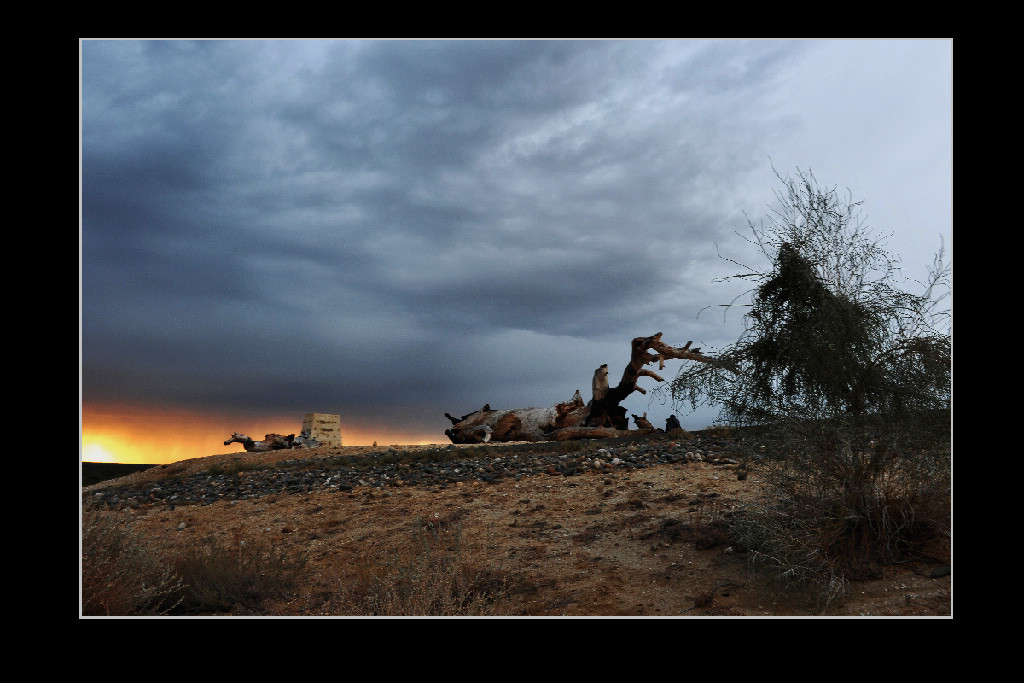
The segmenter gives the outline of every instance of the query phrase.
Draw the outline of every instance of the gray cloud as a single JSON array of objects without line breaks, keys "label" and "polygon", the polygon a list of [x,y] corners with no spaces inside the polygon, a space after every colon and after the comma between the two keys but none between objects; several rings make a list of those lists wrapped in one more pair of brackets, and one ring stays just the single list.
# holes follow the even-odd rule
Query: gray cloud
[{"label": "gray cloud", "polygon": [[[117,400],[298,412],[326,404],[352,417],[402,413],[444,432],[443,413],[474,410],[482,399],[498,405],[559,401],[585,385],[596,365],[626,363],[630,337],[662,330],[671,342],[729,343],[739,323],[696,313],[733,295],[712,280],[730,272],[716,254],[716,244],[739,246],[732,232],[745,226],[743,211],[759,213],[774,186],[767,157],[798,150],[800,131],[822,125],[819,111],[795,111],[779,101],[794,72],[808,89],[830,74],[814,68],[815,41],[83,41],[82,51],[82,401]],[[836,163],[827,151],[814,151],[799,164]],[[860,56],[844,52],[831,58],[857,64]],[[879,134],[892,161],[891,132]]]}]

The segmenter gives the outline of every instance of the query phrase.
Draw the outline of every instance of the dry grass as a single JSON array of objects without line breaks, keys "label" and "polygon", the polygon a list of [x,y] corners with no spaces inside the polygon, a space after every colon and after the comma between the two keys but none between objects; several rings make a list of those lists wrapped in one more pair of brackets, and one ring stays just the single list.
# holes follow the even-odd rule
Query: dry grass
[{"label": "dry grass", "polygon": [[463,551],[461,529],[456,522],[454,527],[444,528],[444,524],[426,523],[418,519],[413,522],[405,543],[393,544],[382,551],[367,566],[339,581],[338,599],[335,603],[338,614],[354,616],[493,616],[502,614],[499,606],[512,590],[513,579],[507,571],[470,561]]},{"label": "dry grass", "polygon": [[268,541],[257,537],[246,539],[235,533],[228,543],[221,542],[212,537],[203,538],[199,543],[187,546],[175,556],[172,562],[182,582],[182,597],[175,614],[263,614],[267,601],[290,594],[297,586],[306,563],[305,555],[288,555]]},{"label": "dry grass", "polygon": [[[83,528],[83,616],[218,615],[229,614],[248,616],[271,615],[276,601],[293,595],[308,559],[303,554],[287,554],[265,539],[243,537],[236,531],[227,542],[210,535],[170,553],[147,542],[134,530],[132,513],[88,511]],[[337,580],[335,594],[319,596],[336,616],[484,616],[498,614],[496,605],[509,593],[511,582],[507,571],[468,561],[462,550],[462,533],[455,519],[430,524],[417,520],[411,525],[408,538],[383,550],[376,558]]]},{"label": "dry grass", "polygon": [[[908,560],[936,559],[927,554],[949,538],[951,527],[951,460],[948,444],[937,438],[930,448],[883,448],[881,442],[865,442],[862,450],[841,439],[824,447],[808,439],[788,444],[783,457],[764,462],[763,472],[774,503],[751,506],[733,525],[734,535],[749,551],[749,562],[765,579],[772,594],[795,590],[808,594],[823,610],[848,593],[850,581],[880,580],[885,576],[885,567]],[[950,549],[939,547],[936,555],[947,556]]]},{"label": "dry grass", "polygon": [[165,614],[178,605],[181,582],[168,563],[146,538],[135,530],[131,512],[116,511],[106,512],[88,508],[83,511],[82,530],[82,614],[89,616],[141,616]]},{"label": "dry grass", "polygon": [[[131,529],[135,552],[105,554],[121,564],[119,576],[154,576],[146,584],[110,581],[99,571],[96,547],[109,546],[87,516],[83,529],[83,614],[214,614],[296,616],[481,616],[816,615],[792,589],[804,575],[820,589],[833,564],[810,564],[818,547],[808,541],[818,518],[795,519],[773,505],[779,502],[778,490],[767,486],[768,464],[751,461],[749,470],[704,462],[587,473],[572,477],[540,475],[496,483],[472,482],[446,487],[358,488],[345,492],[279,495],[244,501],[102,513],[98,520]],[[847,580],[854,590],[830,604],[832,614],[948,615],[951,608],[950,577],[929,578],[932,566],[950,564],[949,549],[933,546],[935,560],[885,565],[885,579]],[[949,489],[937,478],[906,472],[894,494],[904,499],[911,483],[929,480],[938,494]],[[881,520],[895,529],[904,524],[904,511],[890,504]],[[912,504],[915,525],[931,515],[922,499]],[[763,593],[749,566],[767,567],[756,575],[776,584]],[[204,473],[218,457],[180,464]],[[737,542],[741,522],[751,519],[747,547]],[[758,532],[766,543],[754,544]]]}]

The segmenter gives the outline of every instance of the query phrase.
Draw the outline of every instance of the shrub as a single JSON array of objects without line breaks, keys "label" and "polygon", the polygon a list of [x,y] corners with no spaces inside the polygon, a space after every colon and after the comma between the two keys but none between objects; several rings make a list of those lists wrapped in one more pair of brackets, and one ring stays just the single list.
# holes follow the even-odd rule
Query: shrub
[{"label": "shrub", "polygon": [[82,573],[82,614],[88,616],[139,616],[164,614],[176,606],[181,582],[160,552],[134,529],[132,514],[127,511],[109,512],[87,507],[83,512],[81,549]]},{"label": "shrub", "polygon": [[706,427],[702,433],[709,438],[721,438],[726,439],[735,436],[729,425],[714,424]]},{"label": "shrub", "polygon": [[769,261],[768,268],[748,268],[733,277],[753,284],[742,337],[715,356],[717,361],[683,369],[669,387],[675,401],[718,403],[722,419],[765,441],[766,479],[778,506],[751,511],[737,529],[758,565],[769,570],[773,582],[786,578],[802,589],[813,587],[827,604],[840,594],[847,579],[879,577],[882,565],[919,551],[928,540],[948,534],[950,501],[951,324],[946,301],[952,272],[939,248],[920,293],[907,292],[899,278],[899,262],[867,228],[860,216],[860,203],[842,197],[833,189],[821,187],[812,174],[799,172],[796,179],[780,177],[785,186],[766,224],[750,224],[751,242]]},{"label": "shrub", "polygon": [[175,559],[175,565],[183,581],[181,603],[175,611],[179,614],[204,614],[259,610],[264,601],[286,595],[293,590],[306,563],[306,556],[288,557],[281,548],[273,546],[269,541],[235,538],[227,545],[209,536],[199,542],[182,550]]},{"label": "shrub", "polygon": [[934,429],[930,441],[921,426],[929,421],[924,416],[903,429],[890,424],[877,433],[875,438],[846,424],[790,424],[786,430],[771,433],[766,443],[769,457],[759,467],[777,503],[770,507],[751,508],[734,521],[734,532],[750,551],[751,565],[768,578],[774,589],[790,588],[810,592],[824,608],[843,593],[849,580],[881,578],[884,565],[923,556],[938,542],[941,553],[946,553],[951,525],[951,465],[948,427]]},{"label": "shrub", "polygon": [[784,506],[755,506],[734,517],[731,523],[731,530],[738,543],[748,550],[748,562],[755,575],[763,579],[770,594],[802,594],[823,611],[848,592],[848,581],[833,559],[821,552],[815,541],[817,536],[813,516],[809,520],[791,516]]},{"label": "shrub", "polygon": [[463,554],[461,527],[448,527],[445,534],[440,527],[415,520],[407,544],[390,547],[381,553],[365,574],[349,577],[344,581],[341,596],[344,614],[371,616],[482,616],[496,613],[496,603],[508,593],[508,578],[501,569],[482,568],[468,562]]}]

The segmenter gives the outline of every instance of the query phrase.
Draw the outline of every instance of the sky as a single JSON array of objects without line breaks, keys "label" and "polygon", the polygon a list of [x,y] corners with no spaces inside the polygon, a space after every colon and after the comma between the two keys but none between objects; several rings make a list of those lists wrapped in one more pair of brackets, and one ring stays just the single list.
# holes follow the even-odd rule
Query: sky
[{"label": "sky", "polygon": [[[919,279],[941,245],[952,252],[952,40],[663,40],[84,40],[80,42],[80,416],[82,460],[157,463],[242,450],[222,443],[232,434],[298,433],[306,413],[340,414],[344,445],[446,443],[447,412],[460,417],[488,404],[495,409],[553,405],[580,391],[588,401],[593,370],[607,362],[613,385],[628,362],[631,338],[663,332],[665,343],[714,349],[737,341],[743,315],[719,307],[743,292],[729,259],[757,262],[743,234],[769,212],[782,175],[809,170],[823,186],[850,189],[868,224],[904,262],[906,276]],[[673,413],[691,430],[713,424],[718,410],[674,406],[649,377],[622,405],[659,426]],[[670,380],[683,362],[671,360],[662,375]]]}]

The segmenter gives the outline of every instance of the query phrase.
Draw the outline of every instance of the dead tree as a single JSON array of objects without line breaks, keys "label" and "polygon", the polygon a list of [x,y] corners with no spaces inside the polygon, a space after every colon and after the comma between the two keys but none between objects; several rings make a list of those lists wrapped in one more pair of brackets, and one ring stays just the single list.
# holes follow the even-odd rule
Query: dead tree
[{"label": "dead tree", "polygon": [[488,403],[482,409],[458,418],[446,413],[453,426],[444,432],[453,443],[566,440],[589,438],[604,438],[652,433],[656,431],[644,417],[636,420],[641,429],[630,431],[626,409],[619,404],[635,391],[646,393],[637,383],[641,377],[650,377],[661,383],[665,379],[644,367],[657,362],[663,370],[665,360],[674,359],[715,362],[712,358],[701,355],[699,348],[690,348],[692,341],[681,347],[672,347],[662,343],[660,332],[650,337],[639,337],[632,340],[631,359],[617,385],[609,388],[607,363],[595,371],[592,382],[592,400],[585,405],[578,389],[571,399],[547,408],[523,408],[508,410],[493,410]]}]

